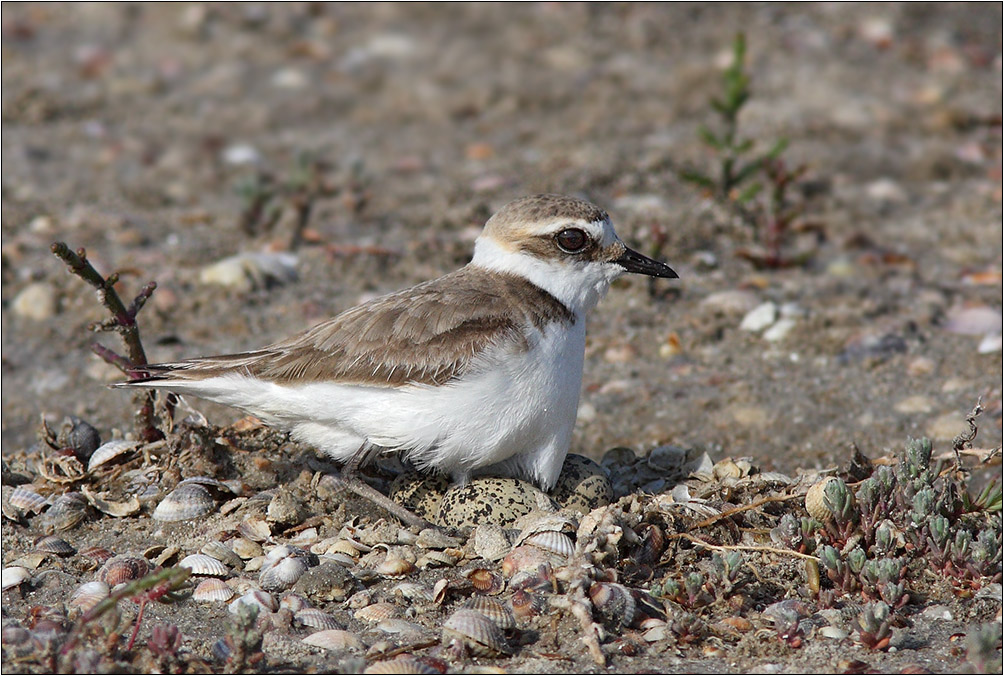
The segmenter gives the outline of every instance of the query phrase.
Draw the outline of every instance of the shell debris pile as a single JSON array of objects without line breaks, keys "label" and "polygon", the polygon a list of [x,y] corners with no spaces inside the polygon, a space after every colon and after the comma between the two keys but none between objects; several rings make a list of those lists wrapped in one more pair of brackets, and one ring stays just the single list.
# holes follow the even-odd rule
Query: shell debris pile
[{"label": "shell debris pile", "polygon": [[[101,441],[75,421],[65,434],[90,448],[89,463],[78,481],[5,466],[4,477],[19,477],[4,488],[4,656],[37,665],[68,644],[66,663],[77,671],[137,670],[168,654],[205,670],[239,669],[253,663],[279,666],[299,654],[331,660],[332,668],[380,673],[442,673],[479,664],[503,670],[511,658],[545,655],[571,668],[591,670],[636,655],[661,656],[695,650],[708,654],[747,640],[777,640],[790,648],[839,635],[869,649],[889,647],[892,619],[912,600],[907,580],[918,522],[932,545],[940,542],[943,569],[957,571],[970,592],[1000,584],[1000,518],[992,516],[983,527],[950,521],[943,507],[954,493],[925,464],[927,456],[911,445],[895,471],[880,467],[854,491],[835,470],[792,477],[758,470],[748,458],[713,461],[704,453],[664,445],[640,456],[618,447],[597,462],[569,455],[560,485],[549,495],[522,481],[485,477],[458,488],[433,475],[381,476],[381,488],[440,524],[437,528],[408,529],[329,487],[324,467],[278,459],[280,453],[306,452],[256,426],[218,430],[188,419],[166,442]],[[75,622],[84,622],[113,595],[120,614],[152,600],[166,600],[206,618],[197,633],[152,623],[140,626],[143,649],[107,650],[107,644],[69,638]],[[150,542],[122,544],[114,535],[118,519],[139,520]],[[185,569],[183,588],[168,590],[147,583],[168,568]],[[756,599],[781,585],[793,602],[759,613]],[[99,488],[103,503],[138,502],[140,510],[119,516],[95,505]],[[788,578],[774,577],[761,556],[787,564]],[[175,457],[165,452],[179,439],[202,439]],[[894,505],[909,503],[913,516],[901,517]],[[951,548],[965,539],[969,560]],[[844,602],[861,612],[830,613]],[[252,450],[258,448],[272,448],[268,463]],[[214,457],[225,446],[229,464]]]}]

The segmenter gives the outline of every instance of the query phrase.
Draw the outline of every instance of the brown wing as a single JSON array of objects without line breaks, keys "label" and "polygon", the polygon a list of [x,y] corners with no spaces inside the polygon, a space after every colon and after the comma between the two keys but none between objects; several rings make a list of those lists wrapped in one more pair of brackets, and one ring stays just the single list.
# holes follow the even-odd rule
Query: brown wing
[{"label": "brown wing", "polygon": [[296,336],[253,352],[205,358],[151,368],[151,379],[174,378],[198,380],[236,370],[276,383],[327,381],[382,386],[398,386],[411,383],[442,384],[464,372],[474,358],[491,345],[509,340],[526,349],[525,323],[529,322],[539,328],[552,321],[573,322],[574,315],[552,295],[518,276],[490,274],[468,267],[446,276],[353,308]]}]

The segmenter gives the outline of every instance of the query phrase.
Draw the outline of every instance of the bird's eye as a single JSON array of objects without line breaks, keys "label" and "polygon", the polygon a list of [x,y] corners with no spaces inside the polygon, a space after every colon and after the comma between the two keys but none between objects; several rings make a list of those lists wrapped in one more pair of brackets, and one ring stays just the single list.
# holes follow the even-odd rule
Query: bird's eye
[{"label": "bird's eye", "polygon": [[576,228],[568,228],[561,231],[555,236],[555,240],[559,248],[566,253],[579,253],[585,249],[589,243],[589,238],[583,230]]}]

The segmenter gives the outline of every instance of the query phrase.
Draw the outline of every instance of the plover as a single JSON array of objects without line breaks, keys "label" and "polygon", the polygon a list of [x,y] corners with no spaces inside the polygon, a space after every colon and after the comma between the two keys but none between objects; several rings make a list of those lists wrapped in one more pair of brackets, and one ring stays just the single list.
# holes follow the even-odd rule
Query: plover
[{"label": "plover", "polygon": [[347,474],[377,454],[395,451],[420,470],[439,471],[462,483],[476,474],[524,478],[547,490],[554,486],[569,448],[579,400],[584,358],[586,315],[607,292],[611,282],[626,272],[676,279],[673,269],[626,247],[615,232],[607,213],[589,202],[563,195],[545,194],[515,199],[490,218],[476,241],[471,263],[450,274],[354,307],[302,333],[258,350],[145,366],[145,376],[119,385],[162,388],[239,408],[346,463]]}]

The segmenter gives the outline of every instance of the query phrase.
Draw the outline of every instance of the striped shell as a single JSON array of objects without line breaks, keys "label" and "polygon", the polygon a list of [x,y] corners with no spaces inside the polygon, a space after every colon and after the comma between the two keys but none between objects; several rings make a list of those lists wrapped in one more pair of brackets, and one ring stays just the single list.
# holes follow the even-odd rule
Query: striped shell
[{"label": "striped shell", "polygon": [[310,556],[306,551],[286,545],[282,545],[272,549],[263,560],[259,576],[259,582],[263,589],[270,591],[282,591],[291,588],[307,569]]},{"label": "striped shell", "polygon": [[103,600],[109,596],[110,590],[109,585],[104,582],[95,580],[97,581],[88,582],[78,587],[71,595],[67,604],[68,608],[84,613],[89,611]]},{"label": "striped shell", "polygon": [[340,629],[342,628],[333,615],[314,608],[305,608],[293,614],[293,618],[295,622],[307,627],[320,630]]},{"label": "striped shell", "polygon": [[500,593],[504,590],[505,584],[504,578],[498,572],[483,568],[476,568],[467,573],[467,579],[470,581],[474,588],[483,594],[492,595]]},{"label": "striped shell", "polygon": [[286,593],[280,600],[279,605],[280,609],[287,609],[294,613],[311,607],[306,598],[298,594],[292,593]]},{"label": "striped shell", "polygon": [[265,542],[271,539],[272,534],[270,525],[263,519],[256,517],[251,517],[243,521],[238,527],[238,531],[246,538],[254,542]]},{"label": "striped shell", "polygon": [[412,601],[424,601],[429,602],[433,601],[434,597],[432,590],[424,585],[412,582],[402,582],[391,589],[391,593]]},{"label": "striped shell", "polygon": [[7,496],[7,502],[21,512],[36,514],[40,512],[49,504],[46,498],[27,487],[20,486],[11,490]]},{"label": "striped shell", "polygon": [[87,467],[88,473],[99,467],[130,453],[142,445],[139,441],[113,440],[105,443],[98,447],[90,457]]},{"label": "striped shell", "polygon": [[237,614],[240,605],[253,605],[269,613],[274,612],[279,608],[273,596],[267,592],[260,590],[251,590],[241,596],[230,603],[228,607],[229,612],[233,614]]},{"label": "striped shell", "polygon": [[77,552],[74,547],[64,540],[54,535],[50,535],[43,537],[36,542],[34,546],[35,551],[58,555],[59,556],[70,556]]},{"label": "striped shell", "polygon": [[806,509],[811,516],[819,521],[824,522],[833,517],[825,502],[825,489],[828,484],[838,480],[831,476],[823,479],[812,485],[808,490],[805,497],[805,505]]},{"label": "striped shell", "polygon": [[205,578],[196,587],[192,594],[192,599],[201,602],[224,602],[228,601],[233,597],[234,593],[233,589],[222,580],[215,578]]},{"label": "striped shell", "polygon": [[398,612],[397,607],[393,604],[385,602],[380,602],[366,606],[355,611],[354,616],[357,620],[376,623],[396,617]]},{"label": "striped shell", "polygon": [[566,558],[570,557],[574,554],[575,548],[574,543],[570,537],[563,533],[555,531],[543,531],[531,535],[524,540],[522,544],[525,546],[532,546],[541,549],[550,554]]},{"label": "striped shell", "polygon": [[313,633],[303,639],[303,643],[313,646],[329,650],[352,650],[361,651],[365,649],[364,644],[351,632],[338,629],[329,629]]},{"label": "striped shell", "polygon": [[634,622],[637,612],[637,603],[630,589],[620,584],[605,582],[594,582],[589,589],[589,597],[599,614],[620,627],[628,627]]},{"label": "striped shell", "polygon": [[547,604],[545,598],[539,593],[529,589],[520,589],[514,593],[510,600],[510,604],[512,608],[514,616],[521,619],[528,619],[540,615],[546,608]]},{"label": "striped shell", "polygon": [[472,610],[480,613],[495,623],[498,627],[504,631],[509,631],[515,628],[516,625],[513,613],[507,605],[495,598],[486,596],[476,595],[461,605],[462,609]]},{"label": "striped shell", "polygon": [[207,488],[199,483],[181,483],[160,502],[151,517],[157,521],[172,522],[193,519],[211,513],[216,507],[216,502]]},{"label": "striped shell", "polygon": [[106,583],[113,588],[117,585],[139,579],[145,576],[150,570],[149,562],[142,558],[125,555],[120,555],[112,558],[105,562],[96,574],[96,579]]},{"label": "striped shell", "polygon": [[379,661],[371,664],[361,673],[366,674],[376,674],[427,675],[440,674],[442,672],[412,656],[408,655],[401,655],[393,659]]},{"label": "striped shell", "polygon": [[225,577],[230,573],[225,564],[213,557],[201,553],[190,555],[181,560],[178,565],[181,567],[190,569],[193,575],[219,577]]},{"label": "striped shell", "polygon": [[46,532],[58,532],[70,530],[83,521],[87,517],[88,503],[82,494],[74,492],[65,494],[57,498],[42,517],[43,526]]},{"label": "striped shell", "polygon": [[491,657],[503,654],[511,654],[511,649],[507,643],[502,631],[496,624],[479,612],[461,609],[452,614],[443,625],[442,634],[443,643],[452,646],[461,646],[474,656],[482,656]]}]

